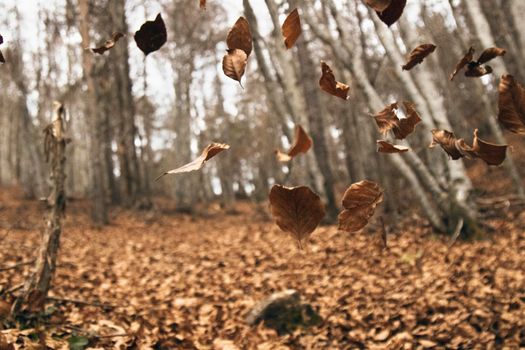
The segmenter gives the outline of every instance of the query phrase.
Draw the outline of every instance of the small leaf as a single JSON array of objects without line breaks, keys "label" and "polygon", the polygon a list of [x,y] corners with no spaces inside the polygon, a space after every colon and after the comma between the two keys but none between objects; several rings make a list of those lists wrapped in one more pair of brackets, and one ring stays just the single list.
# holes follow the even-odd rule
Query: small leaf
[{"label": "small leaf", "polygon": [[146,56],[152,52],[159,50],[167,41],[167,33],[166,29],[165,24],[160,13],[156,17],[154,21],[146,21],[135,34],[134,37],[136,43],[139,48]]},{"label": "small leaf", "polygon": [[492,67],[488,65],[482,66],[474,64],[469,64],[467,69],[465,72],[465,76],[468,77],[474,78],[481,77],[485,75],[491,74],[493,71]]},{"label": "small leaf", "polygon": [[365,0],[365,3],[375,11],[377,12],[381,12],[385,10],[391,5],[392,1],[393,0]]},{"label": "small leaf", "polygon": [[405,146],[399,145],[394,145],[386,141],[381,140],[377,140],[378,147],[377,152],[382,153],[394,154],[395,153],[403,153],[407,152],[411,149],[410,148]]},{"label": "small leaf", "polygon": [[343,196],[342,203],[343,209],[339,215],[339,229],[348,232],[356,232],[364,228],[368,223],[369,219],[373,216],[376,206],[383,201],[383,191],[377,183],[365,180],[360,182],[352,184],[345,192]]},{"label": "small leaf", "polygon": [[487,142],[478,138],[478,129],[474,129],[474,137],[473,144],[472,148],[475,156],[485,161],[489,165],[498,166],[502,164],[506,157],[507,145],[499,145]]},{"label": "small leaf", "polygon": [[334,96],[340,97],[341,99],[348,100],[348,93],[350,88],[348,85],[336,81],[333,72],[329,66],[323,61],[321,61],[322,75],[319,81],[319,84],[322,90]]},{"label": "small leaf", "polygon": [[425,58],[436,50],[436,46],[432,44],[422,44],[417,47],[411,51],[408,58],[406,63],[402,67],[403,70],[409,70],[421,63],[422,63]]},{"label": "small leaf", "polygon": [[457,64],[454,71],[450,76],[450,80],[452,81],[459,72],[468,64],[473,61],[473,56],[475,51],[473,47],[470,47],[468,51],[464,56]]},{"label": "small leaf", "polygon": [[301,126],[297,125],[295,129],[295,139],[293,145],[287,153],[277,150],[276,153],[278,161],[283,162],[288,162],[296,156],[302,153],[305,153],[312,147],[313,141]]},{"label": "small leaf", "polygon": [[224,74],[232,79],[237,81],[240,83],[245,71],[247,63],[247,55],[243,50],[239,49],[228,49],[227,52],[223,58],[222,66]]},{"label": "small leaf", "polygon": [[287,16],[282,26],[281,30],[284,38],[285,45],[289,50],[293,46],[301,34],[302,31],[300,18],[298,10],[296,8]]},{"label": "small leaf", "polygon": [[501,77],[499,85],[499,98],[498,105],[499,109],[498,118],[499,122],[508,130],[514,133],[525,135],[525,89],[523,85],[517,81],[515,79],[512,75],[505,75]]},{"label": "small leaf", "polygon": [[193,161],[180,167],[166,172],[159,176],[155,181],[159,180],[162,177],[168,174],[177,174],[190,172],[198,170],[202,168],[206,161],[207,161],[221,152],[230,148],[230,146],[226,144],[216,143],[212,143],[207,146],[202,152],[200,156]]},{"label": "small leaf", "polygon": [[485,63],[495,58],[500,56],[504,56],[506,54],[506,50],[501,48],[494,47],[484,50],[476,62],[480,65]]},{"label": "small leaf", "polygon": [[372,116],[375,120],[378,127],[380,133],[385,134],[389,131],[396,126],[399,120],[396,115],[395,111],[398,107],[398,103],[396,102],[386,106],[383,110]]},{"label": "small leaf", "polygon": [[380,112],[373,116],[379,129],[382,134],[386,134],[388,131],[392,130],[396,139],[403,139],[414,132],[416,125],[422,120],[415,109],[415,105],[405,100],[403,103],[406,111],[406,118],[398,118],[397,114],[398,104],[397,102],[391,104],[387,106]]},{"label": "small leaf", "polygon": [[199,0],[199,5],[201,9],[206,9],[206,0]]},{"label": "small leaf", "polygon": [[270,207],[272,215],[278,227],[282,230],[291,234],[299,243],[302,247],[302,242],[307,239],[319,224],[325,215],[325,208],[319,196],[305,186],[295,187],[287,187],[279,185],[274,185],[271,190],[269,195]]},{"label": "small leaf", "polygon": [[458,149],[456,146],[457,139],[454,133],[444,130],[433,129],[431,132],[433,137],[433,140],[429,147],[433,149],[436,145],[440,145],[447,154],[454,160],[461,159],[464,155]]},{"label": "small leaf", "polygon": [[376,11],[380,19],[386,24],[390,26],[396,22],[400,18],[403,13],[407,0],[391,0],[391,4],[384,10],[380,12]]},{"label": "small leaf", "polygon": [[229,50],[233,50],[238,49],[243,50],[246,54],[246,56],[250,56],[252,49],[252,37],[249,24],[245,18],[241,16],[230,30],[227,36],[227,45]]},{"label": "small leaf", "polygon": [[72,350],[82,350],[86,349],[89,344],[89,338],[82,336],[73,335],[68,339],[69,349]]},{"label": "small leaf", "polygon": [[98,47],[90,49],[94,52],[101,55],[105,53],[107,51],[114,47],[117,41],[125,35],[119,32],[114,32],[111,39],[106,40],[104,44]]},{"label": "small leaf", "polygon": [[[4,63],[6,62],[4,57],[1,51],[0,52],[0,63]],[[0,45],[3,44],[3,38],[1,34],[0,37]]]}]

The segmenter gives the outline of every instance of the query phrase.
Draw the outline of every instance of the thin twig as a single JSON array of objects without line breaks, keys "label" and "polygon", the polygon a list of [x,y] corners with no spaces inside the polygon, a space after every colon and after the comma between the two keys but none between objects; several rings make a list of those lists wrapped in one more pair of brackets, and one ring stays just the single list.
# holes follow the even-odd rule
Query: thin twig
[{"label": "thin twig", "polygon": [[464,222],[463,218],[461,218],[458,222],[453,235],[450,242],[449,241],[448,250],[449,250],[453,247],[461,233],[461,229],[463,228]]},{"label": "thin twig", "polygon": [[33,264],[35,260],[33,258],[33,260],[25,262],[18,263],[11,266],[1,267],[0,268],[0,272],[5,271],[7,271],[19,268],[20,267]]}]

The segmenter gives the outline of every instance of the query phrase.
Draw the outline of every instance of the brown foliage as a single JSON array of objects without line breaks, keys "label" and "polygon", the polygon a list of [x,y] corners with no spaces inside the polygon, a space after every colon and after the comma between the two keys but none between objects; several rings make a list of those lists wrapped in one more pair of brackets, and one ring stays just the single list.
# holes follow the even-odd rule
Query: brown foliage
[{"label": "brown foliage", "polygon": [[107,51],[114,47],[117,41],[125,35],[119,32],[114,32],[112,35],[111,39],[106,40],[104,44],[98,47],[90,49],[94,52],[101,55],[105,53]]},{"label": "brown foliage", "polygon": [[146,56],[152,52],[159,50],[167,41],[167,33],[166,29],[165,24],[160,13],[156,17],[154,21],[146,21],[135,34],[134,38],[138,47]]},{"label": "brown foliage", "polygon": [[522,84],[515,80],[515,78],[511,75],[505,75],[501,77],[499,85],[499,98],[498,105],[499,109],[498,118],[499,122],[508,130],[514,133],[525,135],[525,89]]},{"label": "brown foliage", "polygon": [[319,224],[325,215],[325,209],[320,197],[306,186],[294,187],[287,187],[279,185],[274,185],[269,193],[270,209],[276,223],[280,229],[291,234],[299,243],[302,247],[302,242],[307,239]]},{"label": "brown foliage", "polygon": [[300,17],[297,8],[296,8],[287,16],[281,28],[282,34],[285,39],[285,46],[289,49],[294,45],[297,39],[298,39],[302,32]]},{"label": "brown foliage", "polygon": [[[0,52],[0,63],[5,63],[5,59],[1,51]],[[3,38],[1,34],[0,37],[0,45],[3,44]]]},{"label": "brown foliage", "polygon": [[403,70],[410,70],[417,65],[423,62],[424,59],[433,52],[435,51],[436,47],[434,44],[422,44],[417,47],[411,51],[408,58],[406,63],[402,67]]},{"label": "brown foliage", "polygon": [[506,50],[501,48],[494,47],[484,50],[476,62],[480,65],[485,63],[495,58],[500,56],[504,56],[506,54]]},{"label": "brown foliage", "polygon": [[348,232],[356,232],[364,228],[368,223],[369,219],[373,216],[376,206],[383,201],[383,191],[377,183],[368,180],[364,180],[357,183],[352,184],[344,193],[342,201],[343,210],[339,215],[339,229]]},{"label": "brown foliage", "polygon": [[211,143],[203,150],[200,156],[191,162],[184,165],[180,167],[166,172],[159,176],[156,180],[157,180],[164,176],[168,174],[177,174],[190,172],[198,170],[202,168],[206,161],[207,161],[219,153],[230,148],[230,146],[226,144],[216,143]]},{"label": "brown foliage", "polygon": [[249,23],[245,18],[241,16],[230,30],[227,36],[227,45],[229,50],[239,49],[243,50],[247,56],[250,56],[252,49],[252,37]]},{"label": "brown foliage", "polygon": [[450,80],[452,81],[455,77],[467,64],[473,60],[473,57],[475,50],[473,47],[470,47],[468,51],[461,59],[456,65],[455,69],[453,72],[450,76]]},{"label": "brown foliage", "polygon": [[201,9],[206,9],[206,0],[199,0],[199,5]]},{"label": "brown foliage", "polygon": [[407,0],[391,0],[390,5],[384,10],[380,12],[376,11],[380,19],[386,24],[390,26],[396,22],[400,18],[403,13]]},{"label": "brown foliage", "polygon": [[483,66],[481,65],[499,56],[503,56],[506,54],[506,50],[499,48],[495,47],[489,48],[484,50],[476,62],[472,59],[475,51],[473,47],[470,47],[468,51],[462,59],[458,63],[455,68],[454,72],[450,76],[450,80],[453,80],[456,75],[466,66],[467,68],[465,72],[465,77],[480,77],[492,73],[493,69],[488,65]]},{"label": "brown foliage", "polygon": [[400,145],[394,145],[386,141],[382,140],[377,140],[378,147],[377,152],[382,153],[386,153],[390,154],[397,153],[404,153],[410,151],[409,147],[404,146]]},{"label": "brown foliage", "polygon": [[438,130],[432,129],[433,141],[430,147],[435,147],[436,143],[440,145],[446,153],[450,155],[453,160],[456,160],[464,157],[471,158],[479,158],[486,162],[489,165],[499,166],[505,159],[506,155],[507,145],[498,145],[481,140],[478,136],[478,129],[474,130],[473,146],[469,146],[463,139],[457,139],[453,133],[445,130]]},{"label": "brown foliage", "polygon": [[422,121],[414,106],[411,102],[405,101],[403,102],[406,112],[406,118],[398,118],[396,111],[398,108],[398,103],[396,102],[387,106],[380,112],[373,116],[379,129],[382,134],[386,134],[388,131],[392,130],[396,139],[403,139],[414,132],[416,125]]},{"label": "brown foliage", "polygon": [[322,90],[334,96],[340,97],[341,99],[348,100],[348,94],[350,87],[343,83],[336,81],[333,72],[329,66],[323,61],[321,61],[322,75],[319,81],[319,84]]},{"label": "brown foliage", "polygon": [[239,49],[228,49],[226,54],[223,58],[222,66],[224,74],[232,79],[236,80],[240,83],[241,79],[244,74],[247,63],[247,55],[243,50]]},{"label": "brown foliage", "polygon": [[393,0],[365,0],[365,3],[373,9],[373,10],[377,12],[381,12],[385,10],[391,5],[392,1]]},{"label": "brown foliage", "polygon": [[279,150],[276,151],[276,155],[279,162],[288,162],[296,156],[302,153],[306,153],[312,146],[313,142],[309,135],[306,132],[299,124],[295,128],[295,139],[293,145],[287,153],[285,153]]}]

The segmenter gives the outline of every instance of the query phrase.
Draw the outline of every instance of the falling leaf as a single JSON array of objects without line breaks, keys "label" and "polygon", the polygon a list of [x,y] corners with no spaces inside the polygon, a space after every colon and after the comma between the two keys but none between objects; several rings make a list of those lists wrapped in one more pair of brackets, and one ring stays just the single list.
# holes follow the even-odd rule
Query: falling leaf
[{"label": "falling leaf", "polygon": [[348,97],[348,93],[350,88],[348,85],[336,81],[333,72],[329,66],[323,61],[321,61],[322,75],[319,81],[319,86],[320,84],[321,89],[330,94],[341,98],[347,101]]},{"label": "falling leaf", "polygon": [[168,174],[174,174],[185,173],[195,171],[201,169],[205,163],[207,161],[221,152],[230,148],[230,146],[226,144],[216,143],[211,143],[203,150],[200,156],[193,161],[180,167],[166,172],[159,176],[155,181],[159,180],[162,177]]},{"label": "falling leaf", "polygon": [[409,147],[404,146],[400,145],[394,145],[386,141],[381,140],[377,140],[378,148],[377,152],[382,153],[387,153],[391,154],[396,153],[404,153],[410,151]]},{"label": "falling leaf", "polygon": [[106,40],[104,44],[99,47],[90,49],[95,53],[97,53],[101,55],[105,53],[107,51],[114,47],[117,41],[125,35],[119,32],[114,32],[112,35],[111,39]]},{"label": "falling leaf", "polygon": [[403,70],[409,70],[421,63],[422,63],[425,58],[436,50],[436,46],[432,44],[422,44],[417,47],[410,52],[407,62],[402,67]]},{"label": "falling leaf", "polygon": [[386,24],[390,26],[396,22],[400,18],[403,13],[407,0],[391,0],[390,4],[387,8],[382,11],[376,11],[380,19]]},{"label": "falling leaf", "polygon": [[206,0],[199,0],[199,5],[201,9],[206,9]]},{"label": "falling leaf", "polygon": [[465,76],[475,78],[483,76],[489,74],[491,74],[493,71],[492,67],[488,65],[482,66],[475,64],[469,64],[467,69],[465,72]]},{"label": "falling leaf", "polygon": [[339,215],[339,229],[348,232],[356,232],[364,228],[368,223],[369,219],[373,216],[376,206],[383,201],[383,191],[377,183],[365,180],[360,182],[352,184],[345,192],[343,196],[342,203],[343,209]]},{"label": "falling leaf", "polygon": [[302,242],[306,240],[319,224],[325,215],[325,208],[319,196],[306,186],[294,187],[287,187],[279,185],[274,185],[269,193],[270,209],[272,214],[278,227],[282,230],[291,234],[299,243],[302,247]]},{"label": "falling leaf", "polygon": [[483,160],[489,165],[499,166],[505,159],[506,155],[507,145],[498,145],[481,140],[478,136],[478,129],[474,130],[473,146],[469,146],[463,139],[457,139],[453,133],[445,130],[437,130],[432,130],[433,140],[431,147],[434,147],[437,143],[444,149],[446,153],[450,155],[453,160],[456,160],[464,157],[471,158],[478,158]]},{"label": "falling leaf", "polygon": [[[0,63],[4,63],[6,62],[4,57],[1,51],[0,52]],[[0,45],[3,44],[3,38],[1,34],[0,37]]]},{"label": "falling leaf", "polygon": [[473,144],[472,148],[475,156],[485,161],[489,165],[498,166],[502,164],[506,157],[507,145],[499,145],[487,142],[479,138],[478,137],[478,129],[474,129],[474,137]]},{"label": "falling leaf", "polygon": [[382,134],[386,134],[388,131],[392,130],[396,139],[403,139],[414,132],[416,125],[422,120],[415,109],[415,105],[405,100],[403,103],[406,111],[406,118],[399,118],[396,112],[398,108],[398,103],[396,102],[387,106],[380,112],[373,116],[379,129]]},{"label": "falling leaf", "polygon": [[375,11],[377,12],[381,12],[385,10],[391,5],[392,1],[393,0],[365,0],[365,3]]},{"label": "falling leaf", "polygon": [[222,67],[225,75],[241,83],[241,79],[244,74],[247,63],[247,55],[243,50],[239,49],[228,49],[223,59]]},{"label": "falling leaf", "polygon": [[300,17],[297,8],[288,15],[283,24],[281,30],[282,30],[282,34],[285,39],[285,45],[289,50],[293,46],[300,35],[302,31]]},{"label": "falling leaf", "polygon": [[166,43],[167,39],[167,33],[166,29],[165,24],[160,13],[156,17],[154,21],[146,21],[135,34],[134,38],[138,47],[146,56],[150,53],[158,50]]},{"label": "falling leaf", "polygon": [[525,90],[524,86],[514,79],[513,75],[503,75],[499,84],[499,97],[498,106],[499,108],[498,119],[505,128],[514,133],[525,135]]},{"label": "falling leaf", "polygon": [[244,51],[246,54],[246,56],[250,56],[252,49],[252,37],[249,24],[245,18],[241,16],[230,30],[227,36],[226,42],[229,50],[239,49]]},{"label": "falling leaf", "polygon": [[302,153],[306,153],[312,146],[313,142],[309,135],[306,132],[300,125],[297,125],[295,129],[295,139],[293,145],[287,153],[285,153],[279,150],[276,151],[276,155],[279,162],[288,162],[296,156]]},{"label": "falling leaf", "polygon": [[485,63],[495,58],[500,56],[504,56],[506,54],[506,50],[501,48],[494,47],[484,50],[476,62],[480,65]]},{"label": "falling leaf", "polygon": [[454,71],[450,76],[450,80],[452,81],[457,74],[468,64],[473,60],[473,57],[475,50],[473,47],[470,47],[468,51],[465,55],[457,64]]}]

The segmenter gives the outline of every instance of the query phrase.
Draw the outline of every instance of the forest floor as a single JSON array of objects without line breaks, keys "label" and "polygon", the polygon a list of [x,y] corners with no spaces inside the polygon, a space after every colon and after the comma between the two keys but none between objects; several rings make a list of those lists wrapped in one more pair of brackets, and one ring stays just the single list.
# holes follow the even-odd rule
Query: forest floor
[{"label": "forest floor", "polygon": [[[140,212],[115,209],[111,212],[111,225],[97,230],[90,225],[87,204],[81,200],[69,203],[63,234],[57,273],[47,314],[40,319],[45,324],[36,329],[0,329],[0,341],[15,342],[15,349],[46,349],[39,342],[51,349],[68,348],[68,341],[73,349],[269,349],[514,349],[525,348],[525,212],[506,206],[485,220],[495,229],[486,240],[471,242],[458,241],[449,249],[450,238],[437,236],[414,214],[406,215],[401,221],[388,223],[388,249],[383,249],[377,218],[362,233],[351,235],[339,232],[335,226],[323,226],[314,233],[306,249],[299,250],[294,241],[272,223],[265,205],[238,203],[236,215],[227,215],[213,204],[194,217],[172,212],[167,201],[159,201],[156,211]],[[38,245],[44,210],[34,201],[26,201],[15,189],[2,189],[0,193],[0,291],[18,285],[29,271],[28,264],[15,269],[1,269],[32,260]],[[291,288],[296,289],[304,302],[311,304],[323,318],[322,324],[280,336],[262,325],[249,327],[244,318],[252,306],[272,293]],[[0,296],[0,321],[12,300],[3,292]]]}]

